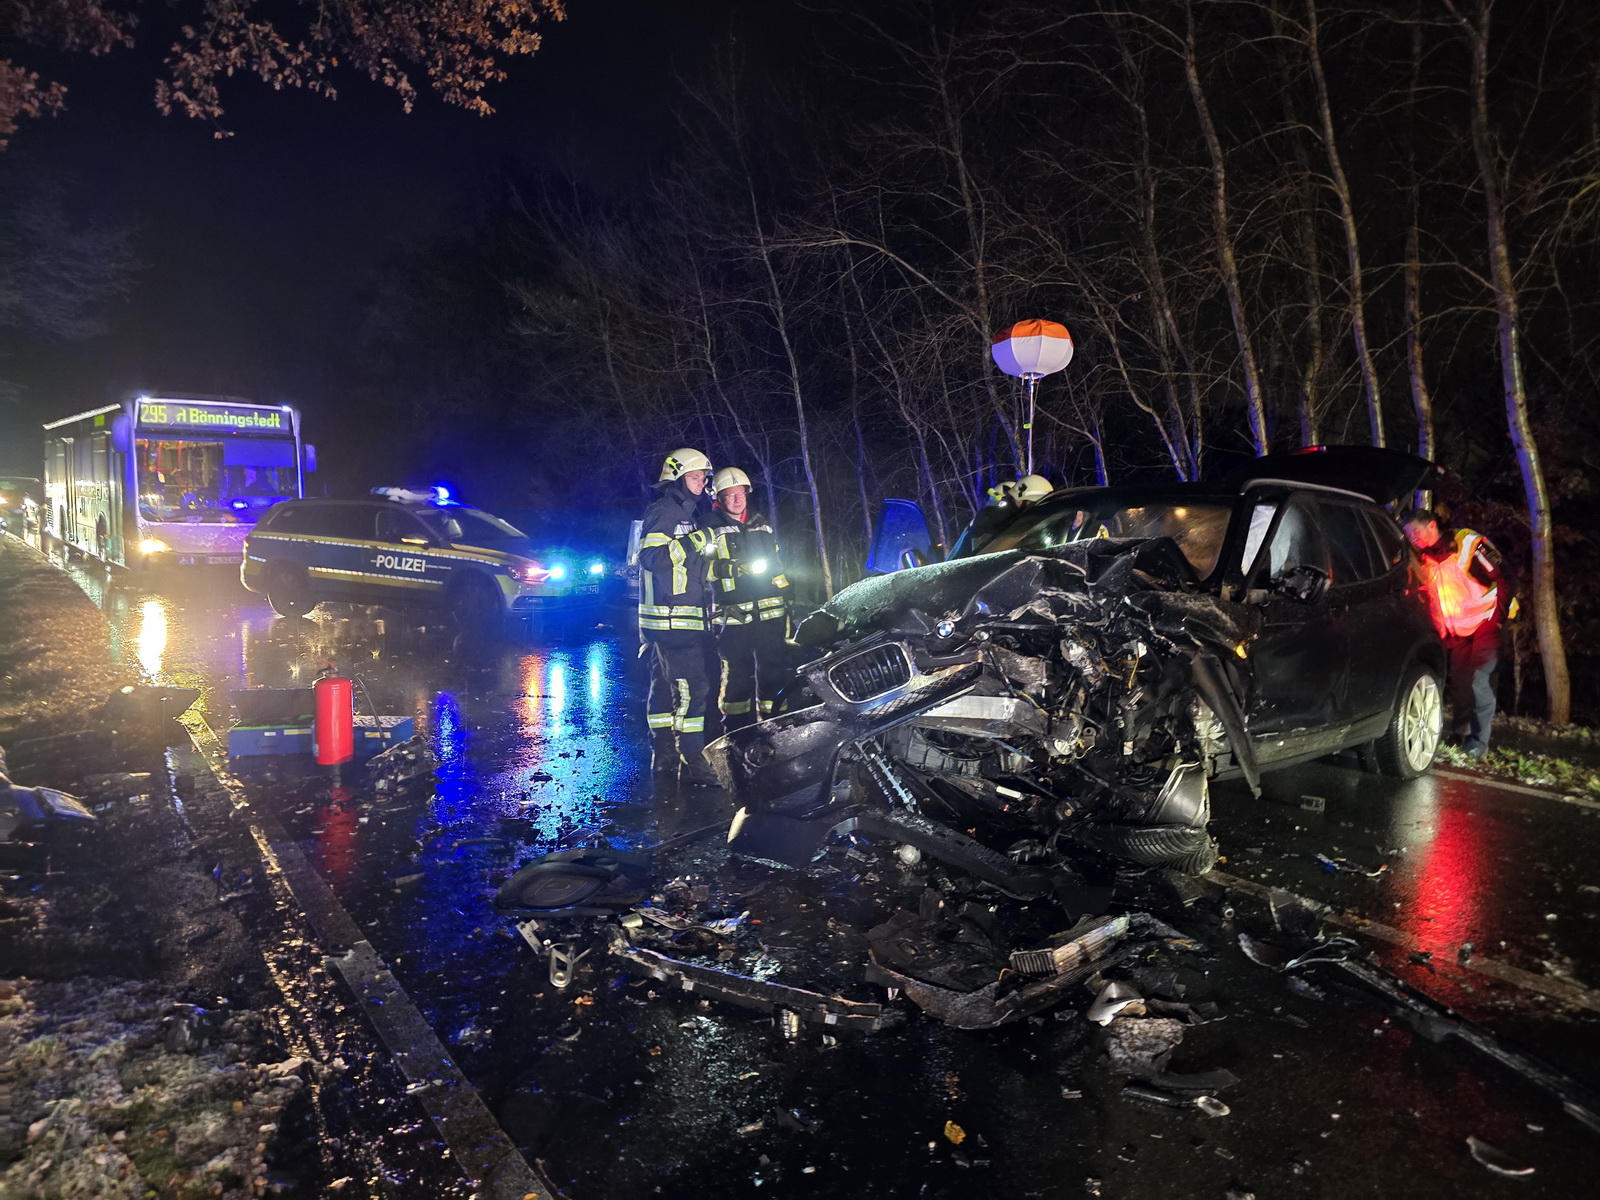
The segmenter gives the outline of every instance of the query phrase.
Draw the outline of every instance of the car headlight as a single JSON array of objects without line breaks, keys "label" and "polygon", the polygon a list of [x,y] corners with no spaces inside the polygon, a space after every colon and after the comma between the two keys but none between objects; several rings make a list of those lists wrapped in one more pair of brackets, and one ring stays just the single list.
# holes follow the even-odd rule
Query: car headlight
[{"label": "car headlight", "polygon": [[599,576],[603,574],[605,569],[603,562],[595,561],[590,564],[588,568],[588,572],[590,576]]},{"label": "car headlight", "polygon": [[515,565],[510,568],[512,575],[522,582],[535,585],[545,583],[553,574],[553,570],[548,570],[538,563],[529,561]]},{"label": "car headlight", "polygon": [[170,545],[157,538],[144,538],[139,544],[139,551],[146,556],[170,552]]},{"label": "car headlight", "polygon": [[548,576],[551,580],[558,581],[565,579],[567,575],[567,568],[565,564],[561,563],[554,563],[549,569]]}]

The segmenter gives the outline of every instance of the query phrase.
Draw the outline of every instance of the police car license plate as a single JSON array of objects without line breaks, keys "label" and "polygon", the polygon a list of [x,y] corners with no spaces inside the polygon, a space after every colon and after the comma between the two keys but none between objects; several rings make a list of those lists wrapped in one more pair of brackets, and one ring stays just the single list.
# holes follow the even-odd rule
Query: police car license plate
[{"label": "police car license plate", "polygon": [[177,565],[238,565],[242,560],[241,555],[212,555],[208,556],[194,555],[183,555],[176,558]]},{"label": "police car license plate", "polygon": [[585,595],[597,595],[599,590],[599,585],[596,583],[588,583],[575,586],[572,590],[572,594]]}]

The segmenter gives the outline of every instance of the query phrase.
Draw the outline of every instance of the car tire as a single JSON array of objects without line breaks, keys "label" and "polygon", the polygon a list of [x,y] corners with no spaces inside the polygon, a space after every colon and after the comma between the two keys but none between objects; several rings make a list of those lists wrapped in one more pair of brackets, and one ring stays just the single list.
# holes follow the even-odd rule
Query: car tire
[{"label": "car tire", "polygon": [[308,577],[302,568],[286,563],[277,563],[268,568],[264,581],[264,590],[269,604],[278,615],[291,618],[302,617],[318,603],[312,595]]},{"label": "car tire", "polygon": [[1424,773],[1431,765],[1442,735],[1443,721],[1443,697],[1439,675],[1435,669],[1425,664],[1416,664],[1408,673],[1386,731],[1374,743],[1379,770],[1384,774],[1401,779],[1413,779]]},{"label": "car tire", "polygon": [[504,625],[505,612],[495,585],[486,578],[476,575],[467,575],[456,580],[447,597],[448,612],[460,633],[490,637],[498,636]]}]

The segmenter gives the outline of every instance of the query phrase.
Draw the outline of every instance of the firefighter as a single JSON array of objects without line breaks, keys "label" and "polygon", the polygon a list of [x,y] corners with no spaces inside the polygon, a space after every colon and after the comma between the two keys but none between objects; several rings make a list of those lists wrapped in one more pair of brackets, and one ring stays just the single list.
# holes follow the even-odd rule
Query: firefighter
[{"label": "firefighter", "polygon": [[1469,529],[1456,529],[1450,537],[1442,536],[1437,516],[1432,510],[1418,509],[1408,513],[1404,521],[1405,534],[1421,555],[1428,583],[1433,619],[1448,652],[1450,701],[1455,731],[1466,753],[1481,758],[1487,751],[1496,703],[1494,676],[1501,652],[1501,629],[1504,621],[1517,615],[1512,582],[1495,547],[1481,534]]},{"label": "firefighter", "polygon": [[753,723],[760,716],[770,716],[786,663],[788,581],[783,572],[777,540],[768,519],[750,509],[750,480],[745,471],[728,466],[717,471],[713,483],[716,498],[714,508],[715,554],[710,563],[710,586],[715,605],[713,618],[722,665],[720,707],[725,727],[730,731]]},{"label": "firefighter", "polygon": [[642,643],[652,662],[647,717],[654,743],[653,766],[657,773],[676,771],[683,782],[707,786],[717,782],[702,755],[705,744],[705,714],[710,685],[706,667],[709,596],[706,585],[706,560],[715,550],[715,540],[703,501],[713,465],[703,452],[683,447],[666,456],[657,485],[660,495],[644,513],[638,559],[641,570],[639,621]]},{"label": "firefighter", "polygon": [[988,504],[973,518],[966,539],[968,544],[979,548],[1018,513],[1042,499],[1054,490],[1053,486],[1044,476],[1028,475],[1019,480],[999,482],[987,491]]}]

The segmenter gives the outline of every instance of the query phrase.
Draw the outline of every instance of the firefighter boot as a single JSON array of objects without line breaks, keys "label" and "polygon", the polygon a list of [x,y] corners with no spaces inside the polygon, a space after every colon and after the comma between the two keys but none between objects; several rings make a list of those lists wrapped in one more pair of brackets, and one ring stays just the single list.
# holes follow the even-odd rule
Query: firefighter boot
[{"label": "firefighter boot", "polygon": [[718,780],[703,756],[705,740],[703,734],[679,734],[677,740],[680,763],[679,770],[680,783],[698,786],[718,786]]},{"label": "firefighter boot", "polygon": [[651,760],[652,774],[656,776],[675,775],[679,768],[678,751],[674,734],[670,729],[652,731],[652,745]]}]

